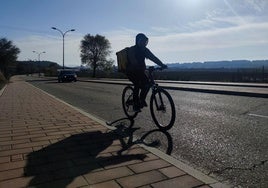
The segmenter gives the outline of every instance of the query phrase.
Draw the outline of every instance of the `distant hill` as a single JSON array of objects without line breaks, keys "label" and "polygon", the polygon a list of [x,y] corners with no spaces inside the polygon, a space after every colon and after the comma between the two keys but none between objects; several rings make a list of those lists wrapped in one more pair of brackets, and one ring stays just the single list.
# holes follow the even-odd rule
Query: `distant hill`
[{"label": "distant hill", "polygon": [[39,66],[44,68],[47,67],[53,66],[59,68],[61,68],[61,66],[55,62],[47,61],[39,61],[41,62],[37,61],[17,61],[17,62],[19,65],[24,66],[31,65],[31,64],[35,66]]},{"label": "distant hill", "polygon": [[252,61],[246,60],[234,60],[232,61],[210,61],[204,62],[182,63],[176,63],[170,64],[168,65],[169,69],[245,69],[260,68],[264,67],[266,70],[268,67],[268,60],[256,60]]}]

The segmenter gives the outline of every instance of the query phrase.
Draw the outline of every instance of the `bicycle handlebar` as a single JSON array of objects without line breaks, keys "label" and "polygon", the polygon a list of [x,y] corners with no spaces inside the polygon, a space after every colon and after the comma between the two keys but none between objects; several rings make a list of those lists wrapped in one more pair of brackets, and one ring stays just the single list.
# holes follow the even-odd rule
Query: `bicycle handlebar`
[{"label": "bicycle handlebar", "polygon": [[161,71],[168,68],[167,66],[166,68],[158,67],[150,66],[146,69],[149,70],[151,72],[155,71],[156,70],[160,70]]}]

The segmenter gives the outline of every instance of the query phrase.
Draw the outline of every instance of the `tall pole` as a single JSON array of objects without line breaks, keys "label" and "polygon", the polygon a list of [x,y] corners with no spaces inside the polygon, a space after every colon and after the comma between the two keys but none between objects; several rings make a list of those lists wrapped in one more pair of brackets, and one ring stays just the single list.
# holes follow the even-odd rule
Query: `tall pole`
[{"label": "tall pole", "polygon": [[33,51],[34,54],[35,52],[38,56],[38,63],[39,61],[38,66],[39,76],[40,78],[40,55],[43,53],[47,53],[45,51],[41,52]]},{"label": "tall pole", "polygon": [[56,30],[60,32],[62,36],[63,40],[63,70],[64,68],[64,40],[66,33],[73,31],[75,31],[75,29],[71,29],[64,32],[63,32],[59,29],[55,27],[52,27],[53,30]]}]

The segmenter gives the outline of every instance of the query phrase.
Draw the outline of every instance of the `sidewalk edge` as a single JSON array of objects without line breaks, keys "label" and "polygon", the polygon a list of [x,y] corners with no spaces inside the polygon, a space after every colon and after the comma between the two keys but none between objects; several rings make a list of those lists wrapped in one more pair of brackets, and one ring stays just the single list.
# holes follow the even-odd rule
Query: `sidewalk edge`
[{"label": "sidewalk edge", "polygon": [[[184,163],[168,155],[157,149],[153,148],[140,144],[138,145],[143,148],[157,156],[173,165],[177,167],[199,180],[209,185],[214,188],[227,188],[232,187],[228,185],[220,182],[209,176],[203,173]],[[105,127],[112,130],[114,128],[111,126],[106,125],[106,124],[105,120],[101,119],[101,118],[88,113],[70,104],[60,99],[53,95],[52,95],[45,91],[27,82],[26,83],[28,84],[42,92],[48,95],[58,101],[70,107],[84,115],[95,121],[99,123]]]},{"label": "sidewalk edge", "polygon": [[1,97],[5,90],[7,86],[7,83],[0,91],[0,97]]}]

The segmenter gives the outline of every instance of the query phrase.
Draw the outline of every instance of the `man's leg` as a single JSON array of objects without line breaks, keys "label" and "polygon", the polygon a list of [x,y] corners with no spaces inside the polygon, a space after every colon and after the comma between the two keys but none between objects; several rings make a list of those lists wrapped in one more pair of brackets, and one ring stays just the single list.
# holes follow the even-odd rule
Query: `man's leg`
[{"label": "man's leg", "polygon": [[134,86],[133,95],[133,99],[134,103],[133,108],[134,111],[138,111],[139,113],[140,109],[140,104],[139,100],[140,101],[139,97],[140,87],[139,74],[137,73],[131,72],[127,74],[127,75],[129,79],[133,84]]},{"label": "man's leg", "polygon": [[145,106],[146,107],[147,107],[146,98],[146,97],[148,93],[150,88],[148,76],[147,78],[146,74],[142,74],[144,75],[141,75],[141,89],[140,98],[141,108]]},{"label": "man's leg", "polygon": [[134,107],[133,105],[134,111],[140,111],[140,107],[139,100],[140,102],[139,97],[139,90],[140,92],[139,86],[135,85],[134,86],[133,97],[134,103]]}]

